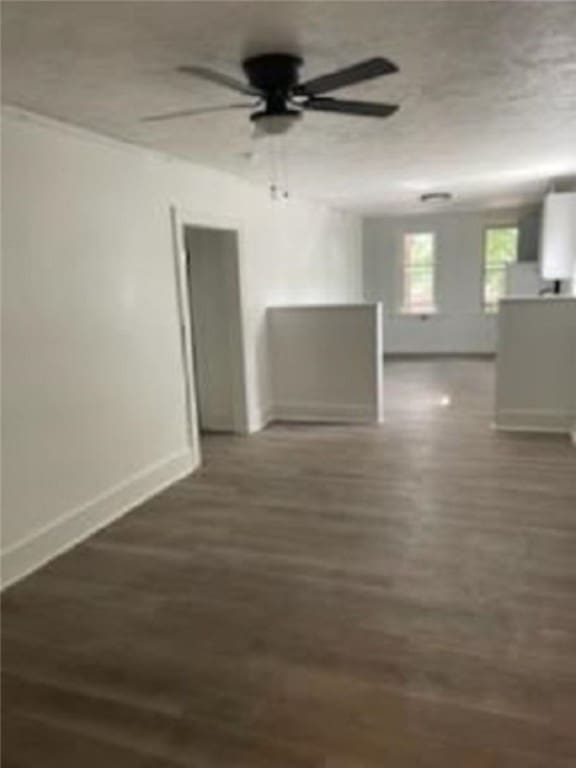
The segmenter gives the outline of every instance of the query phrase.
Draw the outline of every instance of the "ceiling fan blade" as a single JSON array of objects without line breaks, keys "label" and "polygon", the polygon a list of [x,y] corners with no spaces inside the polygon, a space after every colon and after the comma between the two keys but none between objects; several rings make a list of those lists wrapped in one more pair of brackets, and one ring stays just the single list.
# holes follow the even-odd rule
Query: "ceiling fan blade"
[{"label": "ceiling fan blade", "polygon": [[155,115],[148,116],[141,118],[141,122],[157,122],[166,121],[174,119],[202,115],[211,113],[237,109],[253,109],[256,105],[248,103],[238,103],[232,104],[201,108],[182,110]]},{"label": "ceiling fan blade", "polygon": [[179,72],[197,77],[216,84],[224,86],[242,94],[249,95],[260,95],[257,90],[239,80],[222,73],[200,66],[182,66],[178,68]]},{"label": "ceiling fan blade", "polygon": [[308,109],[316,111],[327,112],[357,116],[362,116],[382,118],[386,118],[392,115],[399,109],[398,105],[370,102],[334,99],[327,97],[316,98],[312,97],[309,101],[303,104],[304,109]]},{"label": "ceiling fan blade", "polygon": [[366,60],[346,68],[312,79],[297,86],[293,91],[299,95],[318,95],[381,76],[392,74],[398,71],[398,67],[393,62],[381,57]]}]

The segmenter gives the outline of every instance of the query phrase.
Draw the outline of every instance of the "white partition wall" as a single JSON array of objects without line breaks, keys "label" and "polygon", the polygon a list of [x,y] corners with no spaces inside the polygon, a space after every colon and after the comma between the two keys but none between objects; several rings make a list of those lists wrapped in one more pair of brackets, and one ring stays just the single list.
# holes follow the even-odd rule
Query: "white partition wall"
[{"label": "white partition wall", "polygon": [[576,298],[564,297],[503,299],[500,306],[496,388],[496,426],[505,429],[570,433],[576,424]]},{"label": "white partition wall", "polygon": [[270,345],[273,403],[270,419],[304,421],[376,422],[382,420],[382,368],[381,307],[378,303],[357,305],[304,306],[269,308]]}]

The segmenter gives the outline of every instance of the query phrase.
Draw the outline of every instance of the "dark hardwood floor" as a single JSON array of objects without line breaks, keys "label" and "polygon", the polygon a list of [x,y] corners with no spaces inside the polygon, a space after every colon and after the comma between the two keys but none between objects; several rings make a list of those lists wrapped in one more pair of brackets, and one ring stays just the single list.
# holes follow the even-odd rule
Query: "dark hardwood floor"
[{"label": "dark hardwood floor", "polygon": [[387,421],[381,426],[274,426],[251,438],[215,437],[205,440],[205,467],[6,592],[3,628],[4,768],[570,768],[576,763],[576,450],[564,437],[499,434],[490,429],[493,368],[489,361],[392,362],[387,368]]}]

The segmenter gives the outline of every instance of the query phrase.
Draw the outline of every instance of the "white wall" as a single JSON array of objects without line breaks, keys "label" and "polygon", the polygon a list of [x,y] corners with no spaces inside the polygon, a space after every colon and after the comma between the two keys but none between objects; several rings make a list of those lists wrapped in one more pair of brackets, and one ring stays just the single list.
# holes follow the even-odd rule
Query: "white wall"
[{"label": "white wall", "polygon": [[564,297],[548,297],[536,299],[507,299],[502,302],[500,311],[496,385],[496,425],[503,429],[572,432],[576,426],[576,298]]},{"label": "white wall", "polygon": [[[482,311],[483,244],[485,227],[500,224],[514,224],[523,220],[528,211],[481,211],[382,218],[368,218],[364,220],[364,296],[367,301],[382,301],[384,306],[384,353],[494,353],[496,340],[496,318]],[[403,233],[412,231],[433,231],[436,235],[437,272],[436,277],[438,313],[426,318],[400,314],[399,310],[402,300],[401,261]],[[530,251],[529,243],[523,242],[523,249]]]},{"label": "white wall", "polygon": [[266,304],[281,302],[358,300],[360,289],[360,226],[355,218],[302,202],[275,205],[265,192],[227,176],[13,110],[5,110],[3,130],[4,374],[3,399],[4,520],[3,561],[6,581],[15,578],[191,468],[198,460],[198,445],[188,445],[170,209],[174,204],[202,223],[235,220],[241,231],[240,262],[249,423],[252,430],[261,426],[270,395],[265,316]]},{"label": "white wall", "polygon": [[284,420],[307,421],[379,421],[382,416],[382,354],[380,305],[306,306],[269,308],[270,333],[269,337],[273,372],[273,400],[271,417]]}]

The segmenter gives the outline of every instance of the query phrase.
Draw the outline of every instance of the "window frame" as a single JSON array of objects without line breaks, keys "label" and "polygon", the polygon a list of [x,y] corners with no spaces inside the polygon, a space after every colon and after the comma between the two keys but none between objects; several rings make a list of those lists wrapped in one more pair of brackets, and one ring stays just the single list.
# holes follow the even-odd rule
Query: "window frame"
[{"label": "window frame", "polygon": [[[398,311],[401,316],[423,317],[438,314],[437,288],[437,269],[438,265],[437,250],[437,234],[435,230],[431,229],[418,229],[405,230],[400,233],[399,244],[399,277],[398,281],[399,291],[399,298]],[[429,235],[432,239],[432,264],[430,269],[430,273],[432,277],[432,302],[431,306],[424,308],[414,307],[406,303],[406,291],[407,287],[406,274],[408,270],[405,257],[406,255],[406,242],[407,238],[416,235]],[[420,268],[428,272],[426,268]]]},{"label": "window frame", "polygon": [[[502,272],[505,276],[507,265],[518,261],[518,250],[520,235],[520,229],[517,221],[512,221],[506,222],[498,222],[485,224],[483,231],[482,252],[482,276],[480,290],[480,301],[483,314],[488,315],[497,315],[499,311],[499,304],[503,296],[498,299],[495,304],[490,304],[486,302],[486,282],[487,274],[491,271],[497,271]],[[493,230],[500,230],[505,229],[516,230],[516,252],[514,261],[508,262],[501,266],[497,267],[488,268],[487,261],[487,255],[488,233]]]}]

